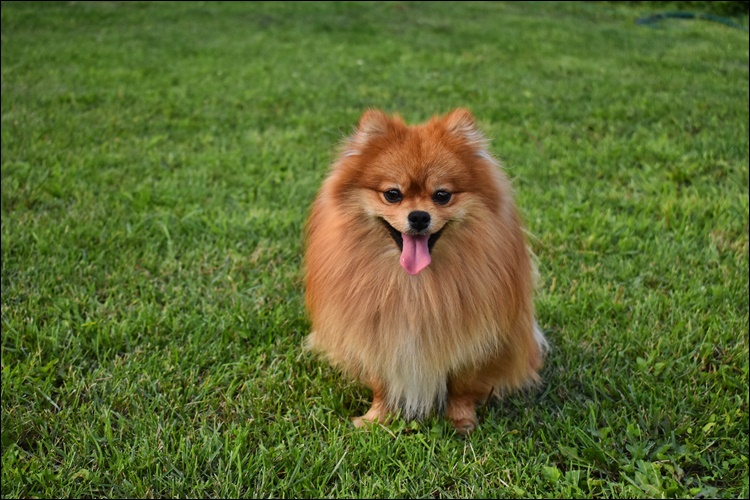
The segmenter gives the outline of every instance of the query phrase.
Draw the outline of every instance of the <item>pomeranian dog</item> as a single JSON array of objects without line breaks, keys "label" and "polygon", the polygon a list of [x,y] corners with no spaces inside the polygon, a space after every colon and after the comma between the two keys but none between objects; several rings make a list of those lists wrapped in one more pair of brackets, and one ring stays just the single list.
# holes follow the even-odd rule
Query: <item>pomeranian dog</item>
[{"label": "pomeranian dog", "polygon": [[533,294],[534,270],[509,180],[488,151],[486,141],[469,110],[458,109],[417,126],[407,126],[401,118],[371,109],[364,113],[354,134],[346,140],[312,206],[306,228],[305,299],[312,327],[306,346],[324,355],[331,364],[373,389],[373,401],[368,413],[352,420],[357,427],[372,421],[386,422],[389,414],[399,412],[407,419],[424,417],[435,409],[443,410],[458,433],[465,435],[477,427],[476,405],[537,380],[547,343],[535,320]]}]

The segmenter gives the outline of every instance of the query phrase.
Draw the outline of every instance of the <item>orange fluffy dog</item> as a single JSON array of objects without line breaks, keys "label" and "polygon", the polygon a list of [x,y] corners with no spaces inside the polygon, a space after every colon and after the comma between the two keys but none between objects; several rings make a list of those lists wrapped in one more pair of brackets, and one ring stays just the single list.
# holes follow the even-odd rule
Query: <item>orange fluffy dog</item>
[{"label": "orange fluffy dog", "polygon": [[398,117],[390,117],[377,110],[367,110],[332,167],[313,204],[306,230],[306,305],[314,328],[307,341],[310,348],[323,354],[335,366],[362,381],[373,390],[373,404],[366,414],[353,420],[358,427],[374,420],[385,422],[388,414],[400,410],[406,418],[421,418],[435,408],[443,409],[459,434],[471,432],[477,424],[475,405],[486,399],[537,380],[546,341],[535,323],[533,300],[533,270],[509,180],[486,149],[486,141],[468,110],[459,109],[418,126],[408,126]]}]

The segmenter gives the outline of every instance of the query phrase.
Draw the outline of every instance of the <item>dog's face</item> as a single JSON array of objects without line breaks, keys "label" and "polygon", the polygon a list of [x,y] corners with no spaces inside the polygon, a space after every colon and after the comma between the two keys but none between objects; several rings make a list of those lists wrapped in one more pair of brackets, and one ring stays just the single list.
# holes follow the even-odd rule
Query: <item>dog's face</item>
[{"label": "dog's face", "polygon": [[369,186],[364,191],[364,200],[368,214],[380,220],[401,252],[400,264],[408,274],[417,274],[431,263],[431,251],[448,224],[462,219],[465,211],[462,200],[466,192],[461,183],[451,172],[460,172],[461,166],[459,162],[444,154],[428,159],[415,155],[408,144],[400,144],[390,150],[387,154],[381,155],[368,165],[369,174],[363,180],[363,185]]},{"label": "dog's face", "polygon": [[[339,178],[337,196],[344,206],[363,210],[374,231],[382,232],[384,244],[396,245],[401,253],[400,264],[408,274],[417,274],[431,263],[431,253],[441,236],[462,224],[474,210],[493,211],[498,202],[497,184],[491,177],[496,166],[484,147],[484,139],[475,128],[473,118],[466,110],[458,110],[420,126],[408,127],[398,118],[391,118],[378,111],[368,111],[362,118],[356,133],[350,138],[336,167]],[[450,244],[469,244],[458,241]]]}]

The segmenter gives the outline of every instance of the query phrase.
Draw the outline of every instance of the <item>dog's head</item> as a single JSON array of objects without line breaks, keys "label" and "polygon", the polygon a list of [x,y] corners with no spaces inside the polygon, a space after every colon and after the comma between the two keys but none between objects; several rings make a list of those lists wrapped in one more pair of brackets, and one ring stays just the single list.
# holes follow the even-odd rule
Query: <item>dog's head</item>
[{"label": "dog's head", "polygon": [[[432,262],[431,253],[442,234],[446,236],[475,215],[478,223],[497,210],[499,199],[497,162],[487,153],[486,140],[476,127],[474,119],[469,111],[459,108],[443,116],[435,117],[423,125],[407,126],[399,116],[391,117],[378,110],[368,110],[362,117],[354,134],[347,139],[332,174],[337,180],[334,194],[341,207],[364,215],[367,220],[361,222],[382,233],[384,244],[397,245],[401,252],[400,264],[408,274],[418,274]],[[450,241],[452,245],[470,244],[470,241]]]}]

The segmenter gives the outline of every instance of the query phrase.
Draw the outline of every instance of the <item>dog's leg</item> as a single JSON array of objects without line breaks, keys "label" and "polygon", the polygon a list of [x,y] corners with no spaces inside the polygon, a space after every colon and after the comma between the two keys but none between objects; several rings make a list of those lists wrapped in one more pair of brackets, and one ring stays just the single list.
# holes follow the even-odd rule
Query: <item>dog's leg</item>
[{"label": "dog's leg", "polygon": [[446,416],[452,423],[457,433],[465,436],[472,432],[477,427],[477,419],[475,407],[475,397],[463,395],[462,396],[450,397],[448,403],[446,410]]},{"label": "dog's leg", "polygon": [[542,333],[534,322],[533,330],[523,337],[524,342],[518,342],[499,352],[482,365],[454,376],[448,382],[448,405],[446,409],[446,416],[452,423],[458,433],[465,435],[473,431],[477,425],[476,406],[485,403],[493,395],[501,395],[509,390],[518,389],[531,384],[539,379],[537,372],[543,364],[543,355],[548,345]]},{"label": "dog's leg", "polygon": [[351,418],[355,427],[360,428],[367,424],[372,423],[376,421],[382,424],[386,424],[387,420],[388,408],[384,396],[384,392],[380,385],[381,384],[371,384],[373,391],[373,399],[371,407],[366,414],[360,417]]}]

